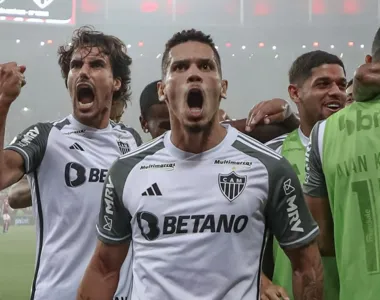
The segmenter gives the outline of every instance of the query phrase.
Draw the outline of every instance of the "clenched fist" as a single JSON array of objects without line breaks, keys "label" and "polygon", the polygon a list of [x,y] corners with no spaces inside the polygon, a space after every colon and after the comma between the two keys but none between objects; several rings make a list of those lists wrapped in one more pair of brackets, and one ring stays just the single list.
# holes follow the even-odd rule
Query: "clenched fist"
[{"label": "clenched fist", "polygon": [[26,84],[24,74],[26,67],[24,66],[19,66],[14,62],[4,64],[0,64],[0,106],[9,107],[12,103],[19,95],[22,87]]}]

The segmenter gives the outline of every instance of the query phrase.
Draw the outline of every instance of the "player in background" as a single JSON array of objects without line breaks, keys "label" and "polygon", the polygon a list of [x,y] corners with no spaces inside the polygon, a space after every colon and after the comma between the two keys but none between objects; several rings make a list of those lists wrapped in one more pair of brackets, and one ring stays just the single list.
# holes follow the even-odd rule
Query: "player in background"
[{"label": "player in background", "polygon": [[[131,60],[122,41],[115,37],[98,32],[86,27],[82,27],[74,32],[71,43],[58,49],[59,65],[73,105],[72,114],[58,122],[38,123],[28,128],[15,138],[13,142],[3,150],[3,140],[0,138],[0,190],[18,182],[26,173],[32,189],[32,199],[37,231],[37,252],[35,274],[32,285],[31,300],[60,300],[75,299],[77,289],[96,244],[96,235],[94,228],[98,214],[98,201],[108,169],[116,158],[141,145],[141,139],[133,129],[121,124],[116,124],[109,121],[112,101],[129,94],[130,86],[130,68]],[[4,136],[5,122],[10,106],[20,93],[24,80],[25,67],[12,63],[0,65],[0,136]],[[130,290],[129,271],[129,258],[123,268],[123,279],[114,299],[127,299]]]},{"label": "player in background", "polygon": [[[363,75],[361,71],[356,72],[354,82],[354,94],[355,102],[326,120],[318,123],[314,126],[306,153],[306,172],[304,190],[310,209],[321,229],[321,235],[317,238],[322,255],[336,255],[340,282],[340,294],[339,299],[363,299],[374,300],[379,298],[380,290],[380,255],[379,251],[380,231],[379,223],[380,207],[380,173],[379,164],[380,150],[379,141],[380,129],[379,125],[380,97],[379,70],[377,66],[377,94],[371,84],[367,87],[362,79],[371,79],[373,74]],[[380,29],[376,34],[372,48],[372,56],[367,56],[367,63],[380,63]],[[371,70],[371,65],[365,65],[364,69]]]},{"label": "player in background", "polygon": [[[117,160],[108,174],[103,194],[98,226],[99,242],[79,290],[77,299],[108,300],[115,290],[119,275],[119,269],[133,239],[133,278],[132,299],[259,299],[261,260],[267,224],[273,231],[292,262],[296,299],[322,299],[323,275],[320,255],[315,240],[319,231],[306,206],[298,179],[288,162],[278,154],[228,125],[220,124],[218,115],[221,99],[226,98],[227,81],[222,80],[221,61],[211,37],[193,29],[177,33],[167,42],[162,61],[162,81],[159,87],[160,100],[165,101],[169,109],[171,131],[147,144],[138,150]],[[288,212],[288,202],[297,210],[303,231],[292,230],[291,219]]]},{"label": "player in background", "polygon": [[[299,121],[295,114],[284,105],[284,100],[276,98],[271,100],[261,102],[257,107],[261,108],[260,114],[256,114],[254,121],[253,118],[247,127],[247,119],[236,120],[232,120],[225,114],[224,110],[219,109],[219,119],[226,124],[230,124],[241,132],[245,133],[262,142],[265,142],[283,134],[298,128]],[[161,81],[157,80],[148,84],[143,90],[140,96],[140,108],[141,112],[140,119],[140,123],[142,128],[145,133],[150,133],[152,138],[156,138],[170,129],[169,111],[165,102],[161,102],[158,98],[157,84]],[[261,112],[266,112],[262,115]]]},{"label": "player in background", "polygon": [[351,104],[355,101],[353,97],[353,79],[352,79],[347,83],[346,92],[347,98],[346,102],[346,106],[350,105]]},{"label": "player in background", "polygon": [[[10,206],[14,209],[20,209],[32,206],[32,197],[31,192],[27,178],[25,175],[20,181],[15,184],[11,186],[8,196]],[[122,123],[121,119],[127,106],[127,104],[130,100],[129,94],[124,95],[120,97],[122,98],[112,100],[112,103],[110,115],[110,120],[116,123]]]},{"label": "player in background", "polygon": [[[309,142],[310,132],[317,121],[326,119],[331,115],[345,107],[346,99],[346,74],[343,62],[335,55],[319,50],[303,54],[294,61],[289,71],[289,85],[288,90],[289,96],[296,105],[300,115],[300,127],[287,135],[282,136],[271,141],[266,144],[289,161],[302,183],[305,178],[305,158],[306,148]],[[281,299],[279,297],[294,299],[292,291],[291,265],[289,260],[275,239],[273,243],[268,242],[265,250],[269,252],[266,257],[274,260],[274,267],[272,279],[273,286],[265,278],[262,282],[267,284],[263,291],[262,299]],[[339,281],[335,257],[323,257],[324,269],[324,300],[336,300],[339,296]],[[264,259],[264,273],[268,263]],[[271,274],[266,273],[267,277],[271,278]]]},{"label": "player in background", "polygon": [[5,198],[3,202],[2,209],[3,227],[3,233],[7,233],[8,232],[11,220],[10,214],[10,208],[9,203],[7,198]]}]

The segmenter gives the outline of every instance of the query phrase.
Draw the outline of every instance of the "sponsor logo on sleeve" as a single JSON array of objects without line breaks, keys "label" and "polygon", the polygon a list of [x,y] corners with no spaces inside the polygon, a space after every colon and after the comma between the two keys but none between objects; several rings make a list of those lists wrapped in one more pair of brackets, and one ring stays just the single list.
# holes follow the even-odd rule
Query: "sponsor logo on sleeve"
[{"label": "sponsor logo on sleeve", "polygon": [[[291,195],[286,201],[288,205],[287,207],[287,211],[289,220],[289,224],[291,227],[291,231],[300,232],[304,232],[304,230],[301,226],[301,220],[300,220],[298,207],[295,203],[296,197],[298,196],[294,195]],[[283,188],[285,195],[289,196],[290,195],[294,193],[295,189],[292,185],[291,180],[290,178],[283,183]]]},{"label": "sponsor logo on sleeve", "polygon": [[108,176],[108,178],[105,189],[104,195],[104,199],[106,207],[105,210],[106,214],[111,215],[113,215],[114,199],[114,186],[111,179],[111,176]]},{"label": "sponsor logo on sleeve", "polygon": [[[28,146],[40,133],[38,128],[36,125],[35,127],[30,129],[27,133],[24,134],[21,140],[16,143],[17,146],[24,147]],[[12,142],[14,142],[13,140]]]}]

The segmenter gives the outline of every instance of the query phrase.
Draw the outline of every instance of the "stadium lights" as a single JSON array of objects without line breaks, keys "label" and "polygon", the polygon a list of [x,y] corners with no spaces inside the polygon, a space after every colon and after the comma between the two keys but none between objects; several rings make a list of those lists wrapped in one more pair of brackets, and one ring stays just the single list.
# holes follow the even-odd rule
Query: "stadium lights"
[{"label": "stadium lights", "polygon": [[364,44],[361,44],[360,47],[362,50],[364,48]]},{"label": "stadium lights", "polygon": [[350,47],[354,46],[354,42],[350,41],[349,43],[348,41],[348,46]]},{"label": "stadium lights", "polygon": [[277,53],[275,56],[275,59],[277,59],[279,55]]},{"label": "stadium lights", "polygon": [[245,50],[246,48],[246,46],[244,44],[241,48],[243,49],[241,50]]},{"label": "stadium lights", "polygon": [[161,53],[159,53],[156,57],[156,59],[159,59],[161,57]]},{"label": "stadium lights", "polygon": [[302,45],[302,48],[305,49],[306,47],[306,45]]},{"label": "stadium lights", "polygon": [[42,46],[46,45],[45,44],[45,42],[41,41],[40,44]]},{"label": "stadium lights", "polygon": [[260,42],[259,45],[260,48],[262,48],[266,45],[262,42]]},{"label": "stadium lights", "polygon": [[141,57],[144,55],[141,53],[140,56]]},{"label": "stadium lights", "polygon": [[314,47],[318,47],[319,45],[319,43],[318,42],[314,42],[313,45]]},{"label": "stadium lights", "polygon": [[278,48],[275,46],[273,46],[272,49],[275,50]]},{"label": "stadium lights", "polygon": [[141,40],[138,44],[139,47],[143,47],[144,45],[144,44]]},{"label": "stadium lights", "polygon": [[17,39],[16,42],[18,45],[20,43],[20,39]]},{"label": "stadium lights", "polygon": [[219,47],[217,46],[215,46],[215,48],[217,51]]},{"label": "stadium lights", "polygon": [[333,49],[336,47],[333,45],[331,45],[330,48]]},{"label": "stadium lights", "polygon": [[52,40],[48,40],[47,42],[48,44],[52,44],[54,42]]},{"label": "stadium lights", "polygon": [[25,112],[29,111],[30,109],[28,107],[24,107],[22,110]]},{"label": "stadium lights", "polygon": [[129,43],[127,46],[128,49],[132,47]]},{"label": "stadium lights", "polygon": [[235,54],[232,54],[232,57],[235,57]]},{"label": "stadium lights", "polygon": [[231,43],[228,42],[224,45],[228,48],[230,48],[232,46]]},{"label": "stadium lights", "polygon": [[340,56],[340,58],[343,58],[343,53],[341,53]]}]

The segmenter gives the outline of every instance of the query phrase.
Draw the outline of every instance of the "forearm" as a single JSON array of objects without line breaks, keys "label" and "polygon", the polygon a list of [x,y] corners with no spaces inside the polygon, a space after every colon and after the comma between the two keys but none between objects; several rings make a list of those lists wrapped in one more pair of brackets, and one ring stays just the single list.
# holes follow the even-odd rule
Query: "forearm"
[{"label": "forearm", "polygon": [[90,263],[89,267],[87,269],[78,291],[77,300],[112,300],[117,288],[119,280],[119,270],[110,272],[105,271],[101,266],[97,266]]},{"label": "forearm", "polygon": [[310,265],[302,270],[293,269],[293,292],[295,300],[323,300],[323,267],[320,256],[319,258],[316,258],[314,262],[310,262]]},{"label": "forearm", "polygon": [[6,119],[9,111],[9,107],[1,107],[0,105],[0,187],[3,187],[2,183],[3,181],[3,170],[6,169],[2,166],[5,166],[4,151],[4,141],[5,135]]},{"label": "forearm", "polygon": [[20,189],[13,191],[12,189],[8,197],[10,206],[14,209],[21,209],[26,208],[32,206],[32,202],[30,189],[28,188],[26,189]]}]

